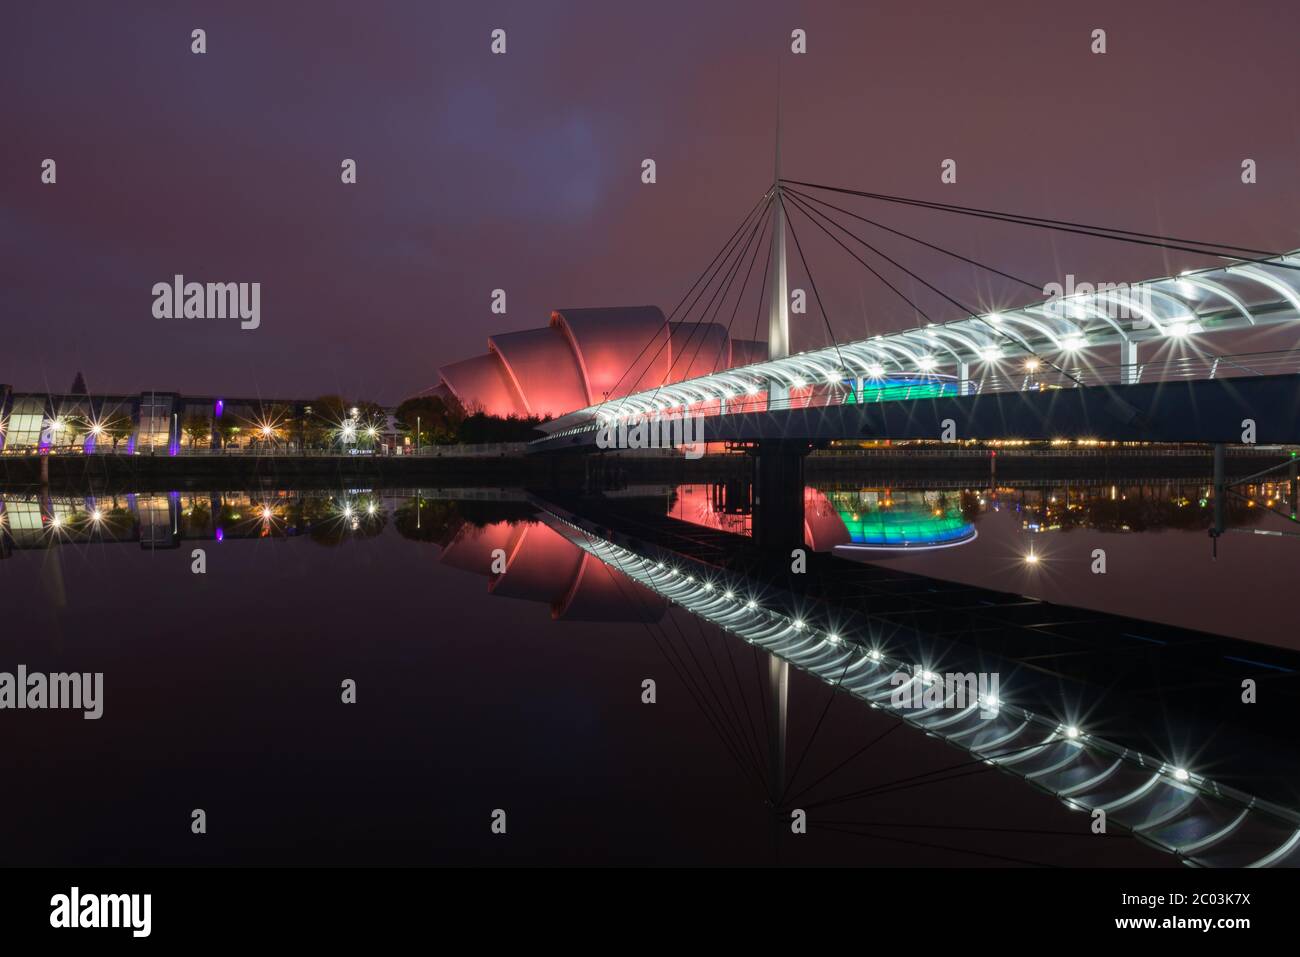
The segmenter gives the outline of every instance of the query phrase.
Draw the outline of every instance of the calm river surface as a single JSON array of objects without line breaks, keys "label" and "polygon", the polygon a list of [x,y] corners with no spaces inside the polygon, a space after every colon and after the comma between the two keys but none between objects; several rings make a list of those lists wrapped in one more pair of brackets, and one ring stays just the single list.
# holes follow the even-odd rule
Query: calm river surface
[{"label": "calm river surface", "polygon": [[[935,774],[971,765],[969,756],[847,696],[791,668],[786,793],[809,807],[812,826],[799,836],[767,804],[766,654],[680,608],[626,600],[633,586],[542,522],[521,491],[449,490],[417,490],[336,489],[308,491],[137,493],[81,498],[4,495],[0,672],[103,672],[103,718],[85,721],[80,711],[4,710],[0,836],[9,865],[197,863],[404,864],[487,863],[1000,865],[1017,864],[1174,866],[1177,861],[1125,835],[1090,836],[1085,815],[1003,773]],[[913,489],[851,483],[808,490],[810,545],[929,576],[1293,648],[1296,539],[1243,533],[1225,536],[1212,559],[1203,484],[1153,481],[1141,486]],[[628,508],[746,534],[749,519],[717,487],[648,487],[622,491]],[[1284,530],[1282,490],[1260,489],[1258,502],[1233,507],[1240,528]],[[207,833],[191,833],[193,809],[206,812]],[[508,822],[504,836],[490,828],[499,808]],[[643,702],[644,680],[655,681],[655,703]],[[1106,573],[1094,573],[1095,549],[1105,552]],[[355,682],[355,704],[342,701],[344,682]]]}]

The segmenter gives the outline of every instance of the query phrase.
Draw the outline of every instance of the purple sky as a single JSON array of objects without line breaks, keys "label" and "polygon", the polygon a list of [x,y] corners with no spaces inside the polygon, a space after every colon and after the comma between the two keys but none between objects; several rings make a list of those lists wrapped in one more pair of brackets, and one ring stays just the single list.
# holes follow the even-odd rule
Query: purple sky
[{"label": "purple sky", "polygon": [[[670,309],[770,181],[777,59],[783,73],[786,174],[793,178],[1273,249],[1300,248],[1300,123],[1294,54],[1300,11],[1292,2],[1133,2],[971,4],[679,3],[66,3],[6,9],[0,34],[0,323],[0,380],[22,389],[66,389],[80,368],[93,391],[150,389],[294,396],[336,391],[392,403],[437,381],[436,366],[483,351],[488,334],[544,325],[553,307],[654,303]],[[862,203],[853,208],[1035,280],[1135,281],[1210,260]],[[911,311],[803,220],[794,220],[841,340],[916,324]],[[192,280],[262,282],[262,327],[245,333],[234,323],[153,319],[151,287],[179,272]],[[880,244],[965,302],[1004,306],[1027,295],[892,239]],[[825,344],[821,317],[812,312],[793,329],[796,349]],[[344,157],[359,161],[359,185],[339,183]],[[958,184],[940,186],[939,162],[958,160]],[[508,54],[488,53],[492,28],[508,30]],[[789,54],[792,28],[808,30],[809,53]],[[1259,184],[1240,184],[1242,158],[1258,161]],[[190,54],[190,30],[207,29],[208,54]],[[1107,29],[1109,53],[1089,53],[1092,28]],[[58,185],[40,184],[40,161],[57,159]],[[490,313],[490,291],[507,289],[508,315]],[[642,158],[658,161],[658,184],[640,184]],[[741,307],[743,333],[752,331],[754,310]],[[940,320],[957,315],[922,297]]]}]

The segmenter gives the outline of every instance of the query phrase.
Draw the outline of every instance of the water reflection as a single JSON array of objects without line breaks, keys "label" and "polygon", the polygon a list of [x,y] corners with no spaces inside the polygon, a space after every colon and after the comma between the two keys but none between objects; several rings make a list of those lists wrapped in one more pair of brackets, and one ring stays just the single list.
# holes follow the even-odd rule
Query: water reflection
[{"label": "water reflection", "polygon": [[[940,773],[954,762],[942,740],[974,727],[971,743],[1014,728],[923,715],[846,772],[837,768],[894,721],[885,708],[835,705],[815,748],[813,725],[826,716],[828,685],[880,706],[882,668],[948,665],[944,642],[969,634],[983,660],[971,666],[1003,671],[1006,719],[1048,714],[1063,725],[1031,729],[1055,737],[1042,762],[1079,757],[1061,770],[1137,790],[1145,783],[1101,745],[1084,752],[1057,733],[1075,721],[1099,742],[1118,740],[1138,726],[1164,738],[1143,753],[1175,756],[1212,781],[1223,769],[1184,724],[1139,721],[1124,699],[1158,700],[1151,684],[1121,689],[1102,708],[1063,707],[1067,687],[1110,687],[1109,675],[1173,643],[1170,630],[1152,626],[1100,637],[1092,614],[1059,607],[1043,620],[1024,620],[1049,573],[1073,583],[1062,604],[1084,605],[1077,583],[1136,582],[1147,593],[1169,579],[1073,574],[1063,550],[1082,528],[1120,537],[1136,546],[1134,565],[1146,572],[1154,548],[1149,531],[1202,532],[1208,521],[1205,486],[1194,483],[928,489],[866,483],[809,487],[805,497],[808,542],[822,551],[862,548],[889,561],[874,569],[819,556],[814,591],[846,612],[832,631],[809,609],[782,622],[750,620],[752,611],[777,612],[766,582],[687,571],[674,581],[625,542],[620,553],[541,514],[538,501],[511,489],[371,489],[183,491],[77,496],[0,494],[1,573],[18,588],[44,586],[62,600],[24,605],[28,634],[98,635],[96,610],[116,592],[106,583],[173,573],[157,614],[125,640],[106,643],[137,673],[161,654],[172,667],[187,665],[188,646],[216,648],[248,632],[242,655],[265,654],[281,632],[338,643],[322,664],[318,647],[288,646],[280,673],[294,679],[316,667],[315,686],[328,689],[357,668],[357,646],[389,663],[367,675],[366,690],[402,686],[402,700],[442,706],[448,736],[431,724],[420,732],[450,750],[466,735],[486,734],[494,762],[513,768],[553,763],[625,706],[629,713],[606,749],[577,753],[565,776],[576,780],[631,740],[619,772],[640,767],[659,722],[680,721],[661,765],[699,789],[717,781],[718,751],[699,747],[700,728],[711,727],[744,775],[767,778],[760,792],[768,807],[815,799],[851,818],[854,796],[868,791],[877,805],[919,769]],[[743,483],[630,488],[597,504],[650,527],[646,517],[690,520],[723,553],[750,528],[750,489]],[[929,827],[973,806],[1009,828],[1058,806],[1008,778],[1015,794],[983,778],[900,793],[889,812],[862,817]],[[190,542],[225,542],[230,559],[210,564],[211,592],[189,573],[188,562],[90,548],[113,544],[160,551]],[[1246,659],[1262,681],[1288,682],[1294,673],[1263,648],[1239,655],[1201,635],[1192,665]],[[1013,846],[1001,830],[982,851],[1039,861],[1087,844],[1067,835],[1048,854],[1041,834]],[[1257,488],[1232,513],[1235,524],[1262,526],[1270,509],[1289,506],[1285,487]],[[1008,576],[998,562],[1030,538],[1045,556],[1036,581]],[[219,594],[252,594],[258,594],[258,619],[221,624]],[[787,693],[768,669],[778,659],[790,663],[791,759],[784,762],[784,709],[764,710]],[[1282,789],[1295,765],[1277,761],[1242,793]],[[1183,579],[1180,608],[1204,627],[1196,601],[1215,592]],[[928,846],[974,854],[975,837],[935,833]],[[657,677],[665,708],[645,710],[637,698],[645,675]],[[436,765],[439,777],[482,760],[468,745]],[[516,710],[523,715],[518,750],[491,730]],[[173,643],[174,622],[185,620],[187,637],[203,633],[211,618],[218,639]],[[310,749],[320,722],[333,721],[332,712],[313,713],[297,749]],[[365,735],[365,749],[391,737],[393,727],[380,719]],[[1057,710],[1025,702],[1033,680],[1042,684]],[[850,619],[871,622],[878,644],[861,644]],[[647,632],[667,663],[637,658]],[[1285,700],[1281,684],[1267,689],[1259,714]],[[1209,688],[1199,673],[1169,671],[1188,687]],[[485,790],[518,783],[482,768]],[[1003,594],[951,585],[965,574]],[[275,775],[278,769],[249,755],[251,775]],[[211,724],[214,752],[230,748],[220,723]],[[133,731],[150,726],[168,702],[160,698]],[[822,860],[853,860],[853,848],[834,847]],[[113,559],[97,565],[65,559],[97,552]],[[395,745],[387,760],[395,768],[411,757]],[[331,750],[319,763],[335,774],[338,756]],[[1108,607],[1122,602],[1114,590],[1095,602]],[[391,807],[400,781],[375,804]],[[913,578],[898,573],[909,562],[922,563]],[[293,597],[316,592],[331,600],[317,603]],[[841,589],[822,571],[838,565]],[[926,548],[946,537],[960,548]],[[225,667],[226,658],[214,654],[205,667]],[[1072,685],[1070,670],[1091,669]]]},{"label": "water reflection", "polygon": [[9,549],[34,549],[74,543],[137,543],[148,549],[178,549],[183,541],[217,541],[304,536],[320,544],[338,545],[350,537],[378,535],[387,524],[388,507],[377,491],[366,489],[352,489],[329,493],[286,491],[157,492],[80,496],[55,495],[37,492],[0,494],[0,557]]},{"label": "water reflection", "polygon": [[[1165,530],[1208,530],[1212,523],[1212,487],[1205,483],[1164,482],[1124,485],[1096,483],[1031,487],[996,486],[987,488],[914,489],[896,486],[845,487],[840,483],[805,488],[805,543],[816,551],[837,550],[846,557],[916,551],[967,544],[978,538],[977,525],[985,515],[1007,511],[1015,514],[1024,532],[1041,533],[1087,528],[1110,532],[1141,532]],[[747,536],[752,535],[752,486],[746,483],[684,484],[672,489],[666,515],[696,525]],[[1288,483],[1267,483],[1246,487],[1246,497],[1226,502],[1228,524],[1240,528],[1259,527],[1270,511],[1289,514],[1294,507]]]}]

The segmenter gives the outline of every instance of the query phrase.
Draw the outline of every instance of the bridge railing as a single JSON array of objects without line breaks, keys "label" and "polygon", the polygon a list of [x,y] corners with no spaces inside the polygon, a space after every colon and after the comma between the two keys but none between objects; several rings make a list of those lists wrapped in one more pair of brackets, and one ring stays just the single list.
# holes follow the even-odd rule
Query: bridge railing
[{"label": "bridge railing", "polygon": [[[916,399],[1074,388],[1101,385],[1121,385],[1289,374],[1300,374],[1300,351],[1277,350],[1257,353],[1187,355],[1138,364],[1097,365],[1081,361],[1049,365],[1035,359],[994,362],[965,379],[944,375],[918,375],[902,383],[888,379],[849,378],[830,384],[811,385],[789,390],[789,397],[770,401],[765,391],[661,411],[657,416],[670,419],[685,416],[713,416]],[[595,418],[538,441],[597,431],[602,427]],[[617,401],[608,404],[615,416],[621,410]]]},{"label": "bridge railing", "polygon": [[1203,354],[1173,357],[1139,364],[1097,365],[1076,362],[1048,368],[1032,360],[1013,368],[1007,366],[991,369],[969,381],[968,393],[1024,391],[1108,384],[1115,385],[1137,384],[1167,381],[1199,380],[1300,373],[1300,352],[1278,350],[1267,352],[1235,354]]}]

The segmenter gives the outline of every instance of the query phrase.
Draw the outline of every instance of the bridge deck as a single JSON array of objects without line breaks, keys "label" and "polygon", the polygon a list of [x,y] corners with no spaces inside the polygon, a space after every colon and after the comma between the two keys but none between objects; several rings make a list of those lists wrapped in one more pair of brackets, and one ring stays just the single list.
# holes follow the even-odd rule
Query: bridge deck
[{"label": "bridge deck", "polygon": [[[947,433],[957,439],[1093,439],[1123,441],[1243,443],[1243,419],[1255,422],[1255,442],[1263,444],[1300,444],[1300,374],[1215,380],[1198,380],[900,400],[868,404],[844,404],[703,416],[703,441],[798,441],[816,444],[838,439],[940,440]],[[598,451],[606,441],[594,424],[531,442],[529,452]]]}]

